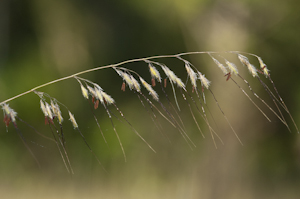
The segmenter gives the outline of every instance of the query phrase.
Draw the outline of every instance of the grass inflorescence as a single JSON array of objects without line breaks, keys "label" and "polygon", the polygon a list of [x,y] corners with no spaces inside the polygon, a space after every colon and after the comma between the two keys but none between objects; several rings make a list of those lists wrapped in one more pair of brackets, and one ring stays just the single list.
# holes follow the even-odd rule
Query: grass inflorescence
[{"label": "grass inflorescence", "polygon": [[[4,101],[0,102],[4,115],[4,122],[7,128],[12,124],[26,147],[40,167],[40,163],[28,145],[26,139],[18,127],[17,122],[23,122],[40,135],[49,139],[55,143],[62,158],[64,164],[68,172],[74,174],[68,154],[63,127],[65,122],[61,112],[68,112],[70,122],[73,127],[79,134],[90,151],[95,157],[101,166],[101,162],[88,143],[75,118],[75,116],[68,107],[53,97],[41,91],[42,88],[59,82],[71,79],[75,79],[78,83],[84,100],[88,101],[92,114],[106,144],[108,144],[95,113],[99,106],[103,106],[119,144],[126,162],[126,153],[119,135],[120,129],[117,129],[114,123],[115,119],[124,123],[155,153],[155,150],[132,125],[121,110],[116,104],[116,100],[97,83],[82,77],[83,74],[104,69],[109,69],[115,71],[117,75],[121,78],[123,82],[120,86],[120,90],[124,92],[127,87],[135,95],[136,95],[157,129],[164,135],[162,127],[157,115],[161,116],[176,129],[186,142],[188,146],[192,149],[196,146],[188,134],[187,130],[180,115],[181,105],[178,98],[185,101],[194,122],[202,136],[205,137],[205,133],[200,123],[197,118],[200,117],[206,125],[216,148],[218,139],[223,145],[223,141],[211,124],[208,115],[211,115],[207,105],[206,95],[211,95],[215,104],[220,111],[237,140],[242,144],[242,142],[230,121],[223,110],[211,87],[213,83],[210,79],[184,56],[189,55],[203,54],[210,57],[213,64],[220,69],[224,76],[224,82],[232,81],[251,102],[262,115],[270,122],[272,121],[267,115],[254,101],[252,95],[259,99],[291,132],[291,128],[284,116],[284,111],[288,114],[297,132],[299,133],[298,128],[289,110],[280,95],[273,81],[269,70],[266,65],[260,57],[254,54],[235,51],[227,52],[190,52],[173,55],[163,55],[129,60],[114,64],[94,68],[76,73],[38,86]],[[10,107],[8,103],[13,100],[30,93],[35,93],[40,99],[40,108],[45,118],[45,125],[49,126],[52,137],[48,137],[40,133],[32,126],[19,117],[16,111]],[[270,97],[276,108],[273,108],[253,90],[250,84],[238,71],[243,69],[243,65],[249,71],[250,77],[258,80]],[[142,76],[137,72],[124,66],[126,63],[141,62],[145,69],[149,71],[149,76]],[[183,65],[175,66],[169,66],[159,61],[163,58],[177,59],[181,61]],[[185,68],[184,73],[187,78],[183,80],[173,72],[172,67],[180,67]],[[234,63],[224,58],[227,53],[236,55],[239,62]],[[241,79],[246,85],[250,91],[250,94],[238,83],[236,79]],[[257,67],[249,61],[248,57],[255,57],[260,67]],[[169,96],[166,90],[169,84],[172,90],[173,96]],[[272,88],[270,88],[264,81],[270,81]],[[116,110],[118,114],[113,114],[112,109]],[[147,79],[151,79],[148,83]],[[162,101],[164,98],[166,102]]]}]

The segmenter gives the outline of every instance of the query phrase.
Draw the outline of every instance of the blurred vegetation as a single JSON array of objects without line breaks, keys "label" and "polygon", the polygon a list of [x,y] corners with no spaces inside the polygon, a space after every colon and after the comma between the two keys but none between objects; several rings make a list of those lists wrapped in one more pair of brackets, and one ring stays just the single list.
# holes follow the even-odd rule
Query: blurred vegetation
[{"label": "blurred vegetation", "polygon": [[[68,106],[75,115],[83,133],[108,172],[104,171],[89,151],[79,135],[66,121],[64,126],[69,154],[75,174],[71,176],[67,173],[57,149],[53,143],[39,136],[31,129],[19,121],[18,125],[41,164],[43,169],[39,170],[34,160],[11,125],[7,130],[4,123],[0,123],[0,191],[3,198],[197,198],[298,198],[300,179],[300,138],[291,124],[291,134],[275,116],[271,117],[273,123],[268,123],[240,91],[221,76],[206,55],[190,56],[191,61],[213,82],[212,88],[225,112],[243,141],[244,146],[240,145],[224,121],[212,99],[208,97],[212,113],[216,120],[218,132],[225,144],[215,148],[203,121],[202,125],[207,137],[203,140],[187,109],[180,113],[191,137],[198,147],[191,151],[179,133],[161,119],[165,134],[170,138],[171,143],[158,132],[142,107],[137,97],[128,91],[120,92],[122,81],[112,70],[102,70],[84,75],[84,77],[96,82],[115,99],[126,117],[150,144],[158,151],[155,155],[125,124],[114,119],[115,125],[119,133],[127,155],[128,160],[125,164],[122,153],[108,118],[103,107],[96,114],[108,141],[107,146],[103,140],[87,104],[81,95],[80,88],[75,80],[70,80],[46,87],[40,91],[46,92]],[[298,76],[300,72],[298,50],[300,46],[300,16],[298,12],[300,2],[295,0],[277,1],[229,0],[225,1],[217,0],[163,0],[157,1],[143,0],[86,1],[56,0],[49,1],[29,0],[1,0],[0,5],[0,102],[43,83],[87,69],[135,58],[191,51],[215,51],[238,50],[258,54],[268,66],[278,90],[285,101],[298,125],[300,116],[300,89]],[[39,108],[39,99],[33,93],[8,103],[17,111],[20,118],[35,126],[39,131],[50,134],[50,130],[44,124],[44,117]],[[248,79],[251,84],[262,97],[271,104],[272,102],[257,81]],[[148,70],[143,62],[126,66],[148,76]],[[168,63],[176,65],[173,69],[184,79],[177,62]]]}]

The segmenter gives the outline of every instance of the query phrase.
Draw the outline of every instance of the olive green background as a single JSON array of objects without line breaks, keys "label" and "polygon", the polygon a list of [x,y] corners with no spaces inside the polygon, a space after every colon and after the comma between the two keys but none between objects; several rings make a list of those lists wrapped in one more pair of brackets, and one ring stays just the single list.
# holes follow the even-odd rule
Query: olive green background
[{"label": "olive green background", "polygon": [[[31,149],[42,165],[40,170],[11,124],[7,129],[4,123],[0,124],[0,192],[3,198],[229,198],[295,198],[299,197],[300,175],[300,138],[287,113],[283,113],[291,128],[291,132],[259,101],[252,94],[243,82],[239,82],[252,98],[266,113],[273,122],[268,122],[232,81],[226,82],[220,71],[207,55],[186,56],[212,83],[211,88],[226,115],[243,142],[243,146],[238,142],[209,92],[206,92],[210,123],[222,139],[225,145],[217,141],[218,150],[214,145],[206,124],[193,107],[194,112],[205,135],[205,139],[201,136],[186,104],[177,89],[177,95],[181,109],[180,114],[188,134],[197,147],[191,150],[178,131],[162,118],[158,116],[158,122],[163,128],[163,135],[158,130],[136,95],[127,88],[125,92],[120,91],[122,80],[112,69],[101,70],[81,76],[97,83],[116,100],[117,105],[137,131],[156,149],[157,153],[153,153],[134,133],[127,124],[113,117],[114,124],[121,138],[127,157],[126,164],[109,119],[104,108],[100,107],[94,112],[108,141],[104,142],[87,101],[82,97],[79,84],[72,79],[48,86],[40,90],[47,93],[67,106],[75,116],[82,132],[107,171],[103,170],[69,122],[66,108],[62,110],[65,120],[63,128],[66,136],[68,152],[75,174],[71,176],[66,170],[55,144],[41,137],[25,124],[18,122],[18,126]],[[267,65],[278,90],[298,125],[300,106],[299,68],[300,28],[299,1],[216,0],[212,1],[202,0],[122,0],[105,1],[61,0],[44,1],[36,0],[1,0],[0,5],[0,102],[41,84],[90,68],[116,63],[135,58],[192,51],[220,51],[237,50],[258,54]],[[33,94],[29,94],[8,103],[19,116],[43,134],[51,136],[50,128],[44,125],[44,117],[39,107],[39,97]],[[254,89],[272,108],[276,108],[258,80],[252,78],[248,72],[233,56],[221,54],[237,64],[241,73]],[[170,59],[162,59],[183,81],[187,80],[183,63]],[[137,71],[150,83],[147,64],[141,62],[123,66]],[[110,105],[110,110],[121,119],[115,108]],[[173,103],[171,88],[168,84],[167,90]],[[250,58],[251,62],[258,67],[257,60]],[[166,104],[165,98],[160,91],[161,101]],[[272,88],[271,84],[262,76],[261,77]]]}]

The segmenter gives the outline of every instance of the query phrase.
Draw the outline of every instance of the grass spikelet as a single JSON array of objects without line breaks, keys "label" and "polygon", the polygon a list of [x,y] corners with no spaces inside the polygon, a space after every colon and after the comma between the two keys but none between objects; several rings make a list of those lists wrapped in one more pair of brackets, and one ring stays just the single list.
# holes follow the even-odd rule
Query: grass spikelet
[{"label": "grass spikelet", "polygon": [[55,116],[57,117],[59,124],[62,124],[63,120],[63,119],[59,105],[56,103],[54,103],[51,99],[51,108],[54,115]]},{"label": "grass spikelet", "polygon": [[137,92],[141,92],[141,88],[139,82],[131,75],[130,77],[133,83],[134,88]]},{"label": "grass spikelet", "polygon": [[239,73],[237,68],[235,64],[230,62],[229,61],[225,59],[225,61],[228,67],[231,72],[232,73],[236,75]]},{"label": "grass spikelet", "polygon": [[115,100],[109,95],[103,91],[101,91],[102,95],[104,100],[108,105],[116,103],[115,102]]},{"label": "grass spikelet", "polygon": [[46,106],[43,101],[44,100],[40,99],[40,107],[45,117],[48,117],[48,113],[46,107]]},{"label": "grass spikelet", "polygon": [[185,62],[185,67],[188,75],[191,81],[193,88],[196,88],[197,86],[197,82],[196,84],[197,78],[197,72],[196,74],[192,68],[191,68],[189,63],[186,61]]},{"label": "grass spikelet", "polygon": [[69,111],[69,118],[70,116],[69,120],[70,120],[72,124],[74,129],[78,128],[78,125],[73,114]]},{"label": "grass spikelet", "polygon": [[149,69],[152,79],[155,79],[159,82],[161,82],[161,78],[162,79],[158,70],[150,63],[148,64],[149,68]]},{"label": "grass spikelet", "polygon": [[81,83],[80,87],[81,85],[82,96],[83,94],[84,98],[89,99],[88,92],[88,91]]},{"label": "grass spikelet", "polygon": [[142,84],[149,92],[149,93],[153,98],[154,99],[157,101],[159,100],[159,97],[155,90],[151,87],[151,85],[146,82],[142,77],[139,77]]},{"label": "grass spikelet", "polygon": [[247,57],[244,56],[240,54],[238,54],[238,57],[241,63],[247,67],[249,71],[252,75],[253,77],[257,77],[258,76],[257,71],[257,69],[251,64],[250,63]]},{"label": "grass spikelet", "polygon": [[269,74],[270,70],[268,70],[268,69],[266,65],[261,58],[262,57],[258,57],[257,55],[258,60],[260,64],[260,67],[266,77],[269,77],[270,76],[270,72]]},{"label": "grass spikelet", "polygon": [[134,87],[134,85],[132,80],[130,76],[130,75],[125,72],[121,71],[123,70],[118,69],[115,67],[113,67],[114,69],[119,75],[120,76],[122,77],[124,82],[126,82],[130,89],[131,91]]},{"label": "grass spikelet", "polygon": [[180,78],[177,77],[174,72],[170,70],[167,66],[163,65],[161,65],[162,68],[166,75],[170,80],[171,81],[176,84],[180,87],[184,89],[185,91],[185,85]]},{"label": "grass spikelet", "polygon": [[207,89],[209,89],[209,87],[211,83],[211,81],[210,81],[206,78],[204,74],[203,74],[199,71],[198,70],[199,79],[201,83],[201,85]]},{"label": "grass spikelet", "polygon": [[3,110],[5,115],[7,115],[14,124],[16,121],[17,112],[15,111],[11,108],[10,108],[8,104],[4,104],[2,107]]},{"label": "grass spikelet", "polygon": [[52,109],[51,111],[51,106],[46,102],[45,101],[46,109],[47,113],[49,118],[52,120],[53,118]]},{"label": "grass spikelet", "polygon": [[213,60],[221,70],[225,76],[226,75],[229,73],[225,66],[222,64],[216,59],[209,54]]},{"label": "grass spikelet", "polygon": [[88,85],[87,84],[87,88],[89,92],[90,92],[93,97],[97,97],[95,96],[97,95],[95,90],[91,87]]},{"label": "grass spikelet", "polygon": [[242,64],[246,66],[250,64],[250,63],[247,57],[243,55],[239,54],[238,53],[238,58]]},{"label": "grass spikelet", "polygon": [[104,101],[103,93],[102,90],[98,89],[95,85],[94,91],[95,89],[96,96],[95,96],[102,104],[106,103]]}]

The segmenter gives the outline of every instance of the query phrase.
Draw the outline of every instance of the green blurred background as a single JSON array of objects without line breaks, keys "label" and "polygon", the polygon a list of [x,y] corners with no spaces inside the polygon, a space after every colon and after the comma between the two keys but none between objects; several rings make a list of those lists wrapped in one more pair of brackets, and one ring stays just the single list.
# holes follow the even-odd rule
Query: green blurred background
[{"label": "green blurred background", "polygon": [[[105,110],[101,106],[96,114],[103,131],[108,141],[106,145],[94,120],[87,101],[83,99],[78,83],[74,80],[65,81],[46,87],[40,91],[46,92],[68,106],[75,115],[79,126],[107,171],[107,174],[99,165],[78,134],[67,120],[67,112],[63,109],[65,118],[64,131],[66,135],[68,151],[75,174],[71,176],[67,173],[55,144],[39,136],[31,129],[20,122],[18,124],[30,147],[43,167],[39,168],[11,125],[7,131],[4,123],[0,123],[0,188],[1,198],[242,198],[298,198],[300,182],[300,139],[287,114],[285,115],[292,130],[291,134],[287,129],[276,117],[257,100],[255,100],[272,119],[272,123],[268,122],[232,82],[228,83],[206,54],[187,57],[212,81],[212,89],[224,111],[245,145],[241,146],[224,120],[211,95],[206,94],[210,110],[216,122],[212,124],[224,141],[224,146],[218,141],[218,149],[215,148],[207,127],[200,117],[199,122],[207,138],[202,138],[184,101],[180,100],[182,108],[180,114],[183,119],[189,135],[197,146],[194,150],[190,149],[178,131],[160,117],[159,121],[171,142],[160,134],[135,94],[127,89],[125,93],[120,90],[122,81],[112,70],[102,70],[82,76],[96,82],[116,100],[118,106],[136,129],[156,150],[156,155],[134,134],[129,127],[113,118],[115,126],[119,133],[127,155],[126,164]],[[228,1],[186,0],[122,0],[86,0],[54,0],[50,1],[30,0],[0,0],[0,102],[43,83],[87,69],[135,58],[191,51],[216,51],[239,50],[253,53],[261,56],[271,71],[272,78],[299,126],[300,93],[299,80],[300,17],[299,13],[300,1],[292,0],[281,1],[233,0]],[[51,135],[50,128],[44,125],[44,118],[39,108],[39,98],[32,93],[8,103],[18,112],[19,117],[36,127],[41,133]],[[272,106],[272,102],[257,80],[251,78],[248,72],[239,67],[242,73],[258,94]],[[183,64],[162,59],[185,81]],[[149,81],[150,77],[145,63],[124,65],[138,71]],[[114,113],[119,114],[111,107]]]}]

